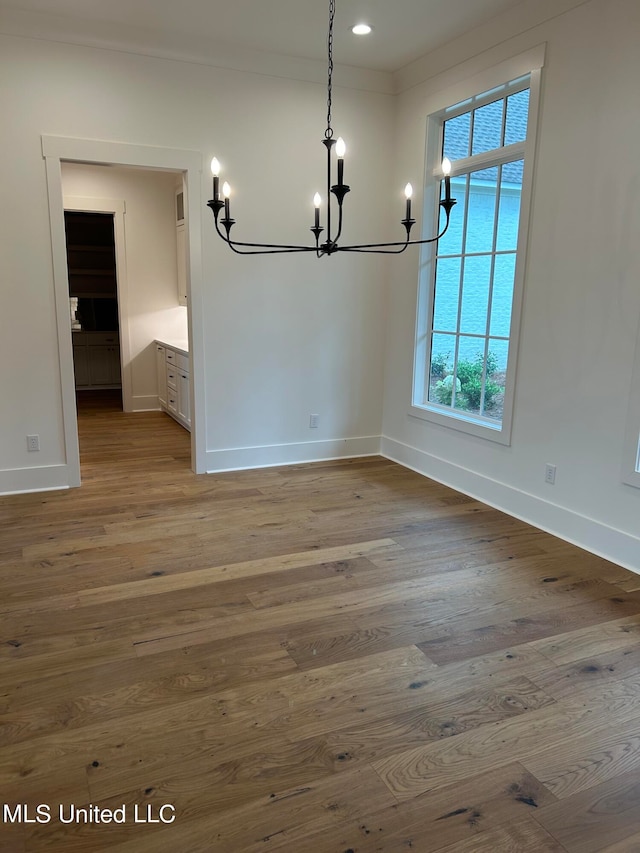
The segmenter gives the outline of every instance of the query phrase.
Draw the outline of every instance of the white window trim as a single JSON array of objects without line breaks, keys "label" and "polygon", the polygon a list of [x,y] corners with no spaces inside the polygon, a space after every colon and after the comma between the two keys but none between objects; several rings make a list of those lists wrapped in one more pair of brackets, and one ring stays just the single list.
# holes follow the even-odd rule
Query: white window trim
[{"label": "white window trim", "polygon": [[639,323],[636,343],[634,363],[623,451],[622,480],[628,485],[640,488],[640,325]]},{"label": "white window trim", "polygon": [[[434,290],[432,283],[436,250],[433,244],[422,247],[417,301],[414,370],[412,386],[412,402],[408,410],[411,416],[472,435],[506,445],[511,444],[515,383],[529,232],[536,144],[538,131],[541,73],[544,63],[545,45],[527,52],[448,90],[451,100],[447,101],[447,92],[438,92],[437,103],[429,104],[426,137],[425,174],[435,177],[425,184],[423,204],[424,218],[428,229],[437,214],[440,170],[439,153],[443,116],[453,117],[457,111],[449,108],[485,92],[528,74],[530,94],[527,138],[524,144],[524,167],[509,350],[509,359],[506,377],[503,415],[501,425],[432,403],[418,405],[414,402],[416,389],[426,387],[426,373],[429,363],[430,321],[433,311]],[[463,170],[464,161],[459,161],[451,176]],[[490,166],[495,152],[488,152],[485,165]]]}]

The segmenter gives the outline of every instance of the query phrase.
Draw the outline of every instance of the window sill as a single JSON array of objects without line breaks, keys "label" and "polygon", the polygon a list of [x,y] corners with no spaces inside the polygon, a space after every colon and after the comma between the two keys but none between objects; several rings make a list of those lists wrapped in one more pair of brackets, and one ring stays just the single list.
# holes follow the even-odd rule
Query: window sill
[{"label": "window sill", "polygon": [[435,404],[418,405],[412,404],[409,409],[409,416],[434,423],[440,426],[469,434],[487,440],[504,445],[509,446],[511,442],[510,426],[504,419],[501,425],[484,419],[463,413],[459,413]]}]

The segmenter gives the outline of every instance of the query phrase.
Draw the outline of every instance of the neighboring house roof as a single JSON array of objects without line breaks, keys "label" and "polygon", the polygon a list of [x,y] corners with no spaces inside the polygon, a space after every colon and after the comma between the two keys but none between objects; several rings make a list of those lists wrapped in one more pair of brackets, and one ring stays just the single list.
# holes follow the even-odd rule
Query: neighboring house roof
[{"label": "neighboring house roof", "polygon": [[[452,161],[475,154],[481,153],[525,139],[528,119],[529,99],[529,90],[526,89],[462,114],[445,122],[444,153]],[[516,184],[522,184],[522,160],[503,165],[503,181]],[[497,183],[497,168],[474,172],[474,180]],[[506,101],[506,119],[504,123],[504,142],[501,135]],[[471,118],[473,112],[473,131],[471,132]]]}]

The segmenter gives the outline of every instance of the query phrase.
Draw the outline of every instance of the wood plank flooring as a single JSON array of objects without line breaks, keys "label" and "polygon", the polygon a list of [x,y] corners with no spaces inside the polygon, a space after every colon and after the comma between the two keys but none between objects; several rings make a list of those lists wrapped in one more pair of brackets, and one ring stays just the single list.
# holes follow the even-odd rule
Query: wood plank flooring
[{"label": "wood plank flooring", "polygon": [[189,436],[162,413],[122,414],[112,394],[92,394],[79,407],[83,486],[75,490],[0,498],[0,787],[4,809],[0,832],[0,853],[253,853],[291,851],[298,853],[640,853],[640,578],[380,457],[195,477],[189,469]]}]

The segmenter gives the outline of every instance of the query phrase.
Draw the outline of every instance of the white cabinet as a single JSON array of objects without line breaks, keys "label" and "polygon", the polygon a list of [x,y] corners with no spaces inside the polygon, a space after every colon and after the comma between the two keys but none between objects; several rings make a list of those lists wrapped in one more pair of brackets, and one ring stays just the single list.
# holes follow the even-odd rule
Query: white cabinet
[{"label": "white cabinet", "polygon": [[72,337],[76,388],[81,389],[114,388],[121,387],[121,374],[119,336],[117,332],[74,332]]},{"label": "white cabinet", "polygon": [[178,391],[177,372],[174,361],[175,355],[172,351],[167,350],[168,359],[165,367],[167,390],[167,409],[174,417],[178,418],[178,412],[179,408],[178,399]]},{"label": "white cabinet", "polygon": [[156,360],[158,379],[158,399],[160,407],[178,421],[185,428],[190,429],[191,417],[189,358],[186,350],[173,348],[161,341],[156,341]]},{"label": "white cabinet", "polygon": [[90,384],[89,375],[89,369],[87,355],[87,347],[83,344],[77,344],[74,339],[73,349],[73,353],[75,380],[75,385],[76,389],[88,388]]},{"label": "white cabinet", "polygon": [[188,371],[180,370],[178,373],[177,387],[178,409],[177,414],[179,419],[190,425],[191,421],[190,408],[190,380]]},{"label": "white cabinet", "polygon": [[90,382],[93,387],[113,387],[120,384],[120,372],[119,349],[112,345],[91,345],[87,347],[87,354]]},{"label": "white cabinet", "polygon": [[166,408],[167,402],[167,389],[166,366],[166,348],[161,344],[156,343],[156,365],[158,388],[158,397],[159,403],[162,408]]}]

